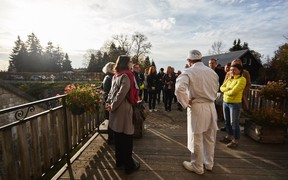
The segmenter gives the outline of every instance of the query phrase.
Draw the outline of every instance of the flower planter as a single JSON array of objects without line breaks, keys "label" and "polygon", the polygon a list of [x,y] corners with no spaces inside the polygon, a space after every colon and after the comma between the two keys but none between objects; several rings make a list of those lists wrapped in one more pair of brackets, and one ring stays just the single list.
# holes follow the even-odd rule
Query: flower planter
[{"label": "flower planter", "polygon": [[74,108],[76,109],[71,109],[71,113],[74,115],[80,115],[84,113],[85,111],[85,109],[83,108]]},{"label": "flower planter", "polygon": [[257,125],[257,124],[250,120],[249,120],[245,122],[244,131],[245,134],[249,136],[256,141],[262,143],[283,143],[285,142],[285,138],[287,131],[285,128],[277,127],[270,127]]}]

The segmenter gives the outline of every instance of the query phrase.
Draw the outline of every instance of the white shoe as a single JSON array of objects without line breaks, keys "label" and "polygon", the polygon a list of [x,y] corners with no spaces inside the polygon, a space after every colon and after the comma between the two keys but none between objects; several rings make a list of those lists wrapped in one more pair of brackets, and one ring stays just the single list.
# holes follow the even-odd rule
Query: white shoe
[{"label": "white shoe", "polygon": [[150,109],[149,108],[149,112],[152,112],[154,110]]},{"label": "white shoe", "polygon": [[157,109],[153,109],[154,113],[155,112],[159,111]]},{"label": "white shoe", "polygon": [[204,174],[204,170],[200,171],[195,168],[191,162],[185,161],[183,163],[184,168],[195,173],[199,175],[203,175]]},{"label": "white shoe", "polygon": [[210,166],[205,164],[204,167],[206,170],[211,171],[212,171],[213,167],[214,166]]}]

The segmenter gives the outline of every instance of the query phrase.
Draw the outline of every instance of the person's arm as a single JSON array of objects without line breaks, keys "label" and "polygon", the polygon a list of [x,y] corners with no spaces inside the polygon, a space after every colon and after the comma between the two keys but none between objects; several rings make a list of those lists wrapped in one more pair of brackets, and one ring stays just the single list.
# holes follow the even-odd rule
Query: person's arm
[{"label": "person's arm", "polygon": [[243,72],[243,76],[246,80],[246,85],[244,91],[247,92],[248,92],[251,86],[251,80],[250,73],[246,70],[244,71]]},{"label": "person's arm", "polygon": [[228,81],[230,79],[225,80],[224,82],[220,87],[220,91],[224,93],[225,92],[226,92],[230,90],[228,86]]},{"label": "person's arm", "polygon": [[121,75],[124,77],[121,77],[120,87],[118,91],[117,91],[115,96],[113,98],[113,102],[111,104],[111,111],[113,111],[118,108],[123,101],[126,97],[126,96],[130,89],[131,83],[130,85],[130,80],[128,76],[128,75],[123,74],[125,75]]},{"label": "person's arm", "polygon": [[243,92],[246,85],[246,79],[244,78],[240,78],[236,80],[237,82],[230,90],[226,92],[226,95],[231,96],[238,94],[240,92],[244,93]]},{"label": "person's arm", "polygon": [[184,109],[186,109],[189,105],[190,102],[188,93],[189,85],[189,79],[188,74],[182,74],[176,79],[175,90],[175,94],[179,103],[181,104]]}]

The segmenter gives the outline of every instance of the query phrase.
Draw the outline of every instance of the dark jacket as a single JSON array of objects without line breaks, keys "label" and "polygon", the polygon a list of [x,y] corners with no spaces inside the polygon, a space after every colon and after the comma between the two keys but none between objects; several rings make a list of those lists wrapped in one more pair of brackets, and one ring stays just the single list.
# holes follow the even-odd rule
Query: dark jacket
[{"label": "dark jacket", "polygon": [[109,91],[110,91],[112,82],[113,74],[114,73],[110,73],[108,72],[105,76],[102,82],[102,88],[104,92],[103,97],[103,103],[105,103],[107,99]]},{"label": "dark jacket", "polygon": [[168,74],[165,74],[163,77],[164,90],[172,89],[170,90],[174,91],[175,89],[176,77],[173,73],[170,78]]},{"label": "dark jacket", "polygon": [[158,80],[156,73],[153,73],[147,76],[147,86],[148,92],[151,92],[156,91],[157,93],[159,81]]}]

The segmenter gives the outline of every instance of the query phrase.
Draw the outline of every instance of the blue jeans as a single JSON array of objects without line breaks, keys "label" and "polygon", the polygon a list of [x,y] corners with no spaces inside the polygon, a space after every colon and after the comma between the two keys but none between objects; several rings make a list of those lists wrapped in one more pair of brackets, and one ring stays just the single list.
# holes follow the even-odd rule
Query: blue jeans
[{"label": "blue jeans", "polygon": [[237,140],[240,139],[240,124],[239,126],[240,119],[240,115],[241,111],[242,103],[229,103],[223,102],[223,112],[225,121],[226,131],[228,134],[229,135],[233,137]]}]

